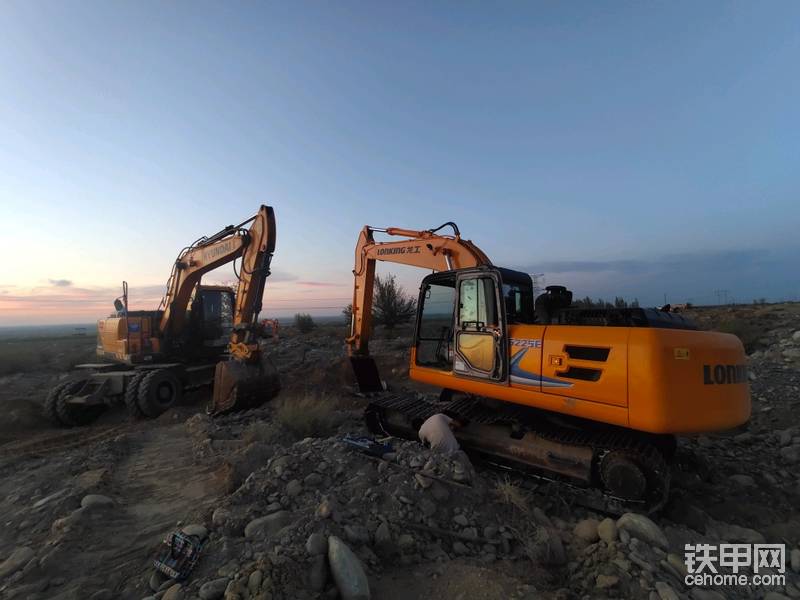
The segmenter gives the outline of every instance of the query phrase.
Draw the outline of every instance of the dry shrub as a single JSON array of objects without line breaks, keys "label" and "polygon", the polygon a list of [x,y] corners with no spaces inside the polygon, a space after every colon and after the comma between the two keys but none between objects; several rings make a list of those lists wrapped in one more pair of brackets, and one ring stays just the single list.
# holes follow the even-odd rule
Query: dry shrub
[{"label": "dry shrub", "polygon": [[317,326],[313,319],[311,315],[307,313],[297,313],[294,317],[295,326],[302,334],[309,333]]},{"label": "dry shrub", "polygon": [[494,493],[502,503],[514,507],[522,513],[527,514],[529,510],[527,495],[520,487],[506,478],[505,481],[497,482],[495,486]]},{"label": "dry shrub", "polygon": [[313,437],[325,437],[329,435],[335,426],[335,414],[333,401],[325,396],[307,395],[301,398],[284,399],[280,404],[276,413],[276,421],[298,438]]},{"label": "dry shrub", "polygon": [[250,424],[243,432],[242,439],[248,444],[255,442],[272,443],[276,441],[280,434],[274,424],[262,421],[258,421]]},{"label": "dry shrub", "polygon": [[735,317],[719,322],[716,327],[717,331],[734,334],[740,339],[746,351],[750,353],[758,349],[759,346],[758,341],[765,333],[765,328],[753,319]]}]

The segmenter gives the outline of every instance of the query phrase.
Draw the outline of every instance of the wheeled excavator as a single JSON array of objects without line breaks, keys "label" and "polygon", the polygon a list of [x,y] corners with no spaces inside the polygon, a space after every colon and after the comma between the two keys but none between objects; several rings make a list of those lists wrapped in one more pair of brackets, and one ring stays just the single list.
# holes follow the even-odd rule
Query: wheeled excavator
[{"label": "wheeled excavator", "polygon": [[[173,265],[163,298],[157,310],[128,310],[127,283],[123,283],[123,295],[114,301],[115,313],[98,321],[97,356],[105,362],[77,365],[78,375],[52,389],[45,402],[45,413],[56,424],[69,427],[88,424],[97,418],[110,404],[123,403],[134,418],[155,418],[175,404],[186,391],[213,384],[213,396],[208,411],[213,414],[258,405],[275,395],[280,387],[277,371],[261,348],[262,327],[257,320],[276,242],[276,226],[273,207],[262,205],[254,216],[237,225],[231,225],[212,235],[202,237],[182,250]],[[203,275],[221,266],[240,259],[237,290],[227,286],[201,285]]]},{"label": "wheeled excavator", "polygon": [[[698,330],[684,315],[644,308],[585,309],[571,306],[572,293],[563,286],[550,286],[537,296],[529,274],[493,265],[482,249],[462,237],[454,222],[429,230],[363,227],[356,246],[351,331],[346,343],[359,388],[372,397],[364,415],[372,433],[416,439],[420,424],[434,413],[445,413],[467,424],[455,433],[463,449],[503,468],[559,480],[592,495],[594,505],[609,512],[654,512],[666,502],[677,435],[733,429],[749,421],[751,405],[744,349],[736,335]],[[386,393],[369,347],[375,267],[378,260],[432,270],[421,282],[409,369],[409,378],[441,389],[438,402],[427,401],[414,394]],[[376,232],[402,239],[375,241]],[[453,234],[439,233],[448,226]]]}]

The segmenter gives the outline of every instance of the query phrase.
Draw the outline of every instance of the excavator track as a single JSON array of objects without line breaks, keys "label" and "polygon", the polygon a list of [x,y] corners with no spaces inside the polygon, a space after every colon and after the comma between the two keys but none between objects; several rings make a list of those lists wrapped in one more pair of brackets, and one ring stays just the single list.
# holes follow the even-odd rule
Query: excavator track
[{"label": "excavator track", "polygon": [[634,432],[616,428],[573,427],[555,422],[542,413],[524,406],[498,402],[489,406],[479,398],[466,396],[447,402],[431,402],[412,395],[392,395],[372,399],[365,412],[368,427],[374,434],[416,439],[419,426],[424,420],[436,413],[444,413],[465,421],[468,425],[456,433],[462,448],[483,464],[509,472],[525,480],[556,481],[573,502],[598,511],[616,515],[631,511],[650,514],[662,509],[668,497],[670,473],[668,444],[660,448],[652,441]]}]

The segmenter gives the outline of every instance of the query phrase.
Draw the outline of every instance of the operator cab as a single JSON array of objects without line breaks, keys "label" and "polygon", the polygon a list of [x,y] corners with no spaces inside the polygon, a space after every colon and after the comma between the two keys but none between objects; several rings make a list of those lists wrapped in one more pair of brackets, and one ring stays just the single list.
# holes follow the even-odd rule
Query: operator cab
[{"label": "operator cab", "polygon": [[529,324],[534,322],[534,304],[532,280],[528,274],[498,267],[480,267],[435,273],[423,279],[420,290],[415,335],[415,361],[417,365],[475,378],[499,381],[506,379],[508,357],[506,328],[510,324]]},{"label": "operator cab", "polygon": [[197,286],[194,291],[187,312],[187,325],[185,333],[188,348],[196,347],[201,355],[213,355],[221,353],[228,345],[233,326],[233,315],[235,304],[235,294],[231,288],[224,286]]}]

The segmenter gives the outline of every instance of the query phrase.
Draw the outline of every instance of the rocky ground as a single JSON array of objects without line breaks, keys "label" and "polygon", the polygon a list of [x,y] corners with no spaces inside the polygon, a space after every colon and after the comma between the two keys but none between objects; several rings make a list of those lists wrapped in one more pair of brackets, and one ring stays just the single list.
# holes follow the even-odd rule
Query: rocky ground
[{"label": "rocky ground", "polygon": [[[357,452],[341,440],[346,433],[365,433],[360,415],[366,400],[353,393],[339,328],[325,327],[303,336],[287,328],[273,355],[285,382],[280,399],[253,411],[209,419],[202,409],[208,395],[199,393],[154,421],[129,422],[121,410],[110,411],[95,425],[79,430],[57,430],[39,420],[37,404],[62,374],[12,375],[0,380],[0,401],[8,408],[0,433],[0,598],[248,599],[437,597],[446,600],[525,598],[641,598],[645,599],[800,598],[800,418],[800,305],[779,305],[696,311],[692,316],[703,325],[739,331],[749,349],[754,413],[748,431],[681,439],[681,455],[694,459],[674,469],[670,502],[661,513],[650,518],[629,514],[616,519],[573,505],[553,484],[517,482],[478,464],[473,470],[412,443],[394,440],[394,451],[382,460]],[[787,544],[787,584],[773,588],[690,588],[685,585],[684,545],[721,542]],[[152,564],[164,535],[179,528],[208,539],[189,581],[178,583],[155,574]],[[392,388],[421,390],[406,382],[407,330],[378,340],[371,346]]]}]

